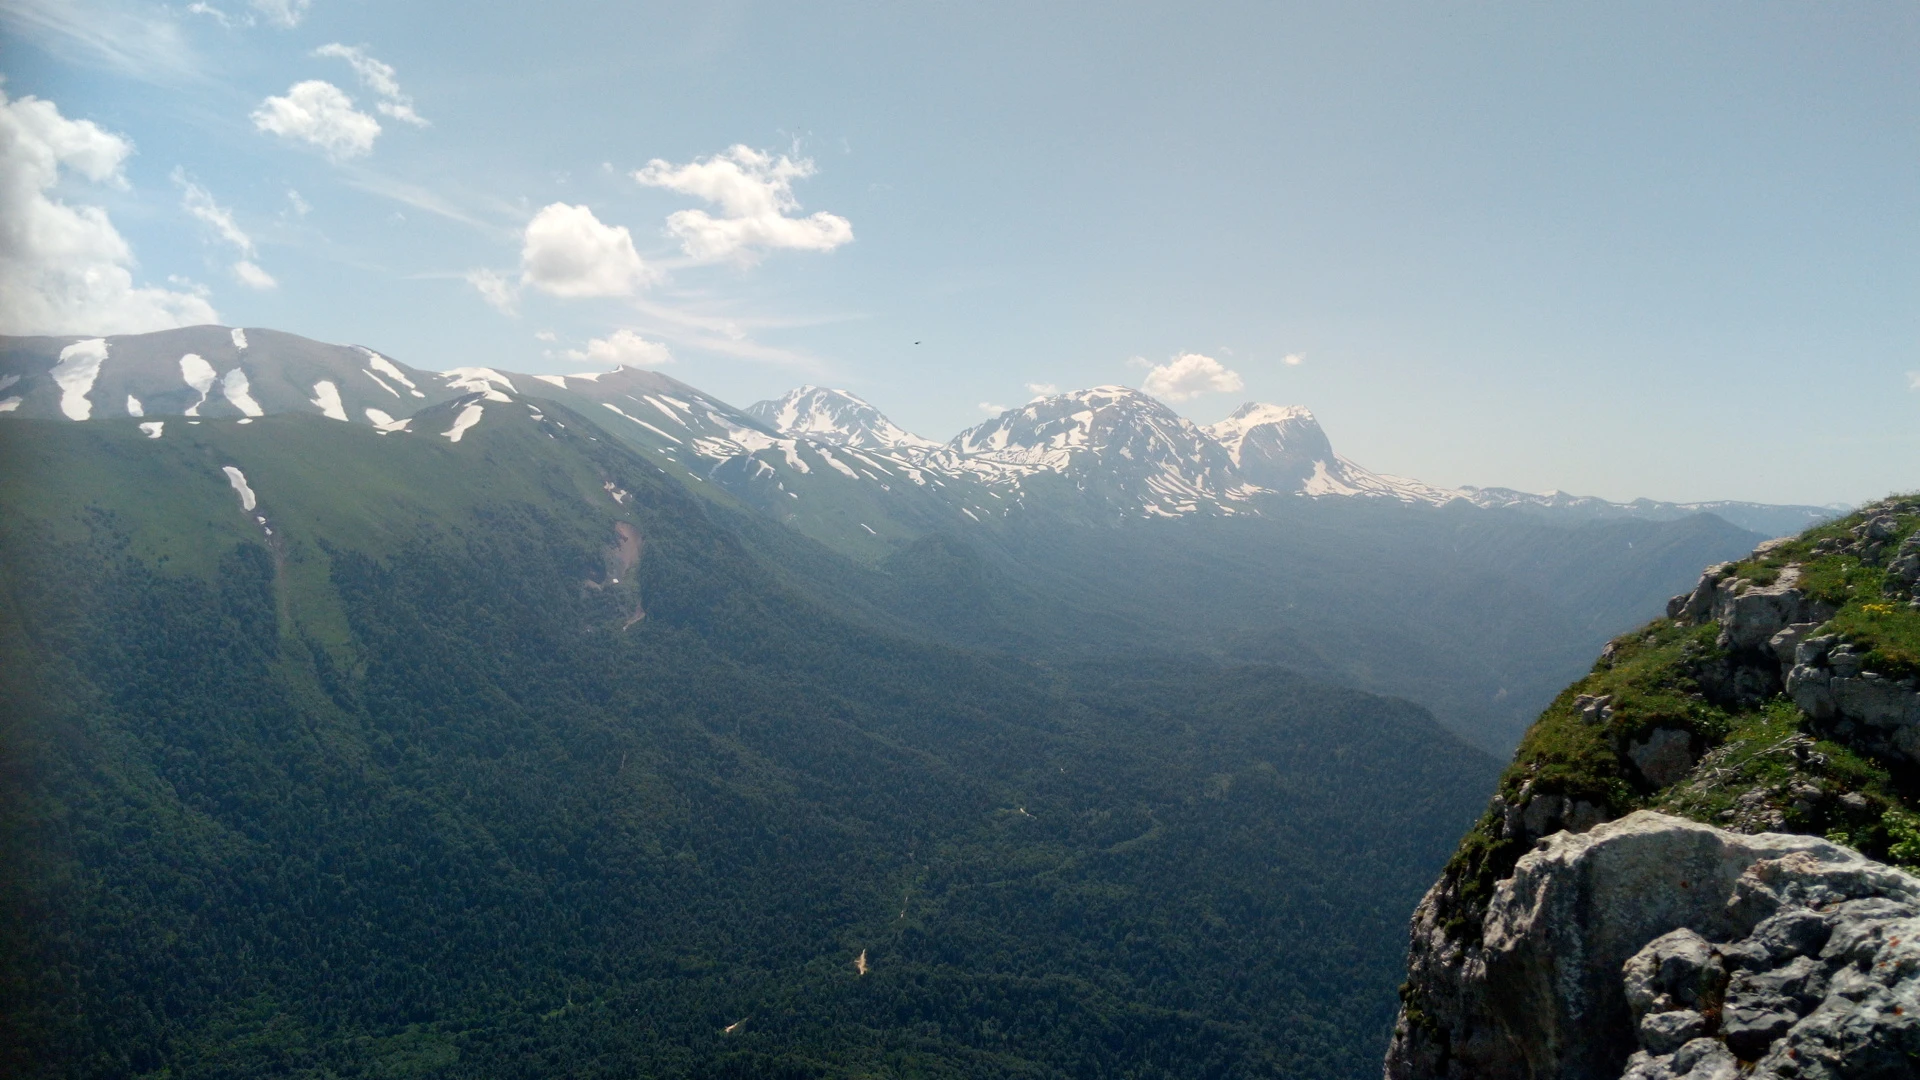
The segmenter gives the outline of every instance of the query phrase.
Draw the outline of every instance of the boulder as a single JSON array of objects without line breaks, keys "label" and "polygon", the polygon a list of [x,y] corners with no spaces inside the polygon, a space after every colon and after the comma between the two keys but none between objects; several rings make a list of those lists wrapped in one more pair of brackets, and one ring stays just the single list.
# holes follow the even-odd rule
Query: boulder
[{"label": "boulder", "polygon": [[1919,1075],[1920,1051],[1920,880],[1816,837],[1775,834],[1741,835],[1645,810],[1579,834],[1560,833],[1542,840],[1496,888],[1476,935],[1450,932],[1438,920],[1445,880],[1423,902],[1414,919],[1407,999],[1384,1070],[1388,1080],[1727,1080],[1742,1074],[1761,1080],[1844,1080]]}]

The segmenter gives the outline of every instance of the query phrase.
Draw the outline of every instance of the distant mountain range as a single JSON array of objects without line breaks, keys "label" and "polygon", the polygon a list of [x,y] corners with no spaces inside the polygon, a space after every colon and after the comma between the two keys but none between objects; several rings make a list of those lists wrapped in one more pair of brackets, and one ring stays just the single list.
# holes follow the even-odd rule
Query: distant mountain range
[{"label": "distant mountain range", "polygon": [[1845,508],[1739,502],[1673,503],[1642,499],[1622,504],[1556,492],[1536,494],[1495,487],[1447,488],[1369,470],[1338,454],[1309,409],[1249,402],[1217,425],[1198,426],[1143,392],[1113,384],[1046,396],[981,423],[943,443],[908,432],[852,392],[808,385],[740,410],[659,372],[626,368],[581,375],[532,375],[471,366],[430,373],[363,347],[327,345],[267,329],[192,328],[111,338],[0,338],[0,415],[81,419],[123,415],[159,434],[166,420],[308,412],[391,432],[418,431],[411,418],[421,408],[471,396],[467,423],[482,423],[488,406],[547,397],[611,414],[609,431],[694,481],[712,484],[835,548],[871,558],[930,531],[1040,511],[1089,522],[1267,514],[1276,499],[1379,499],[1414,505],[1461,505],[1585,519],[1632,518],[1663,521],[1705,512],[1766,536],[1794,533]]}]

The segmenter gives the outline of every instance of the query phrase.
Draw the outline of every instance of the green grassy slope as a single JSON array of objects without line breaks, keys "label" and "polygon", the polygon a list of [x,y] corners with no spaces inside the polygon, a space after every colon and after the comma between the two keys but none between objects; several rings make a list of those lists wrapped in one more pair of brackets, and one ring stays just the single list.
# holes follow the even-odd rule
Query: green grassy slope
[{"label": "green grassy slope", "polygon": [[[1715,688],[1714,675],[1727,661],[1717,622],[1690,625],[1662,618],[1614,639],[1587,675],[1564,689],[1527,733],[1500,783],[1501,803],[1488,810],[1463,841],[1442,881],[1450,885],[1456,925],[1465,931],[1477,924],[1484,902],[1535,838],[1505,825],[1506,807],[1521,808],[1543,796],[1583,802],[1597,821],[1649,807],[1740,831],[1784,831],[1821,835],[1891,862],[1920,867],[1920,777],[1911,763],[1883,754],[1815,721],[1783,694],[1738,697]],[[1732,563],[1729,576],[1767,586],[1791,563],[1802,566],[1801,588],[1810,596],[1835,606],[1836,615],[1809,635],[1836,634],[1863,654],[1865,669],[1899,680],[1920,671],[1920,614],[1904,590],[1887,590],[1887,566],[1905,539],[1920,530],[1920,497],[1894,497]],[[1630,750],[1660,728],[1684,733],[1697,760],[1678,777],[1652,779],[1635,764]],[[1899,523],[1891,537],[1871,542],[1857,538],[1865,521],[1884,516]],[[1594,699],[1605,698],[1609,711],[1598,721],[1587,712]]]},{"label": "green grassy slope", "polygon": [[[752,531],[574,413],[495,404],[458,445],[440,436],[457,402],[398,436],[303,415],[168,425],[153,441],[127,421],[8,423],[0,433],[0,806],[0,1069],[42,1076],[1371,1076],[1391,1018],[1399,921],[1481,799],[1494,767],[1415,708],[1259,667],[1032,665],[913,639],[880,604],[832,603],[844,562]],[[241,468],[260,502],[245,515],[221,467]],[[622,525],[639,535],[638,566],[621,562]]]}]

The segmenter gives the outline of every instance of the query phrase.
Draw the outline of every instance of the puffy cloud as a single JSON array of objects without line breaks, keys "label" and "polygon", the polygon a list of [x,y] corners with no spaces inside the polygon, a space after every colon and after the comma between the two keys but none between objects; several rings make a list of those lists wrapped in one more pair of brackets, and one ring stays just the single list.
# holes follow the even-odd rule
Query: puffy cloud
[{"label": "puffy cloud", "polygon": [[1299,366],[1304,362],[1304,358],[1301,354],[1289,353],[1282,358],[1282,363],[1287,366]]},{"label": "puffy cloud", "polygon": [[1165,364],[1151,367],[1142,385],[1146,392],[1167,401],[1182,401],[1210,392],[1231,392],[1243,389],[1244,383],[1239,374],[1227,368],[1214,358],[1199,353],[1181,353]]},{"label": "puffy cloud", "polygon": [[1026,389],[1039,397],[1048,397],[1058,394],[1059,390],[1058,385],[1049,383],[1030,382],[1025,384]]},{"label": "puffy cloud", "polygon": [[366,155],[382,130],[377,120],[357,110],[351,98],[333,84],[320,80],[308,80],[293,85],[285,96],[269,96],[250,116],[258,130],[313,144],[336,161]]},{"label": "puffy cloud", "polygon": [[428,126],[428,121],[417,115],[412,98],[401,91],[392,66],[368,55],[363,47],[332,43],[315,49],[314,56],[343,59],[352,67],[361,83],[381,99],[375,109],[383,115],[420,127]]},{"label": "puffy cloud", "polygon": [[284,28],[293,28],[301,22],[311,5],[312,0],[250,0],[251,6],[258,11],[269,21]]},{"label": "puffy cloud", "polygon": [[505,314],[517,314],[518,290],[506,277],[490,269],[477,269],[468,272],[464,279],[477,290],[486,303]]},{"label": "puffy cloud", "polygon": [[666,225],[688,255],[704,260],[734,258],[751,262],[762,249],[829,251],[854,239],[848,220],[822,211],[803,218],[786,216],[800,207],[792,193],[793,181],[811,176],[816,171],[812,160],[777,157],[738,144],[706,160],[676,166],[657,158],[633,175],[639,183],[697,197],[717,206],[725,216],[716,217],[703,210],[681,210],[669,216]]},{"label": "puffy cloud", "polygon": [[634,367],[652,367],[672,362],[673,358],[666,344],[643,338],[632,330],[622,328],[604,338],[589,340],[584,350],[568,350],[563,354],[567,359],[604,365]]},{"label": "puffy cloud", "polygon": [[630,295],[653,277],[635,249],[628,228],[603,224],[588,207],[555,202],[541,209],[525,228],[522,255],[522,282],[552,295],[571,298]]},{"label": "puffy cloud", "polygon": [[220,320],[213,307],[199,294],[133,285],[133,253],[101,207],[70,206],[49,196],[64,171],[94,183],[126,186],[120,171],[133,146],[89,121],[64,118],[54,103],[30,96],[11,101],[0,88],[0,299],[0,334],[103,334],[135,333]]},{"label": "puffy cloud", "polygon": [[171,178],[183,189],[182,207],[191,215],[209,226],[221,240],[233,246],[240,256],[231,266],[236,279],[250,288],[265,290],[278,287],[273,277],[253,261],[256,251],[253,241],[236,223],[229,209],[219,206],[207,189],[188,179],[183,170],[176,168]]},{"label": "puffy cloud", "polygon": [[1008,406],[986,402],[980,402],[977,407],[985,414],[989,416],[997,416],[1008,411]]}]

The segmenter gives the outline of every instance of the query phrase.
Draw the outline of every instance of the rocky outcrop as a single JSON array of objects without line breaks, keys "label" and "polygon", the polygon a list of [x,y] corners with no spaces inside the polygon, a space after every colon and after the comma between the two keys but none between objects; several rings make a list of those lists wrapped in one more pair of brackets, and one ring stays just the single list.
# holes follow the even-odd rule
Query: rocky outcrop
[{"label": "rocky outcrop", "polygon": [[1477,941],[1444,924],[1446,878],[1430,892],[1414,918],[1407,999],[1386,1064],[1387,1080],[1732,1080],[1736,1077],[1842,1080],[1920,1076],[1920,880],[1819,838],[1778,834],[1743,835],[1643,810],[1580,834],[1556,833],[1523,857],[1488,904]]},{"label": "rocky outcrop", "polygon": [[[1870,753],[1920,764],[1920,686],[1913,677],[1895,679],[1864,669],[1864,657],[1837,636],[1817,633],[1837,611],[1832,605],[1808,596],[1801,588],[1802,566],[1789,563],[1772,584],[1763,585],[1735,576],[1733,563],[1708,568],[1692,592],[1669,601],[1668,616],[1685,623],[1717,622],[1721,629],[1717,643],[1725,655],[1693,672],[1710,698],[1727,703],[1752,703],[1784,690],[1826,733]],[[1871,517],[1852,530],[1855,539],[1823,541],[1816,554],[1851,553],[1865,560],[1887,560],[1885,591],[1889,600],[1920,604],[1913,594],[1920,573],[1920,532],[1910,536],[1896,549],[1888,550],[1900,524],[1891,514]],[[1778,540],[1756,548],[1755,557],[1764,556]]]}]

